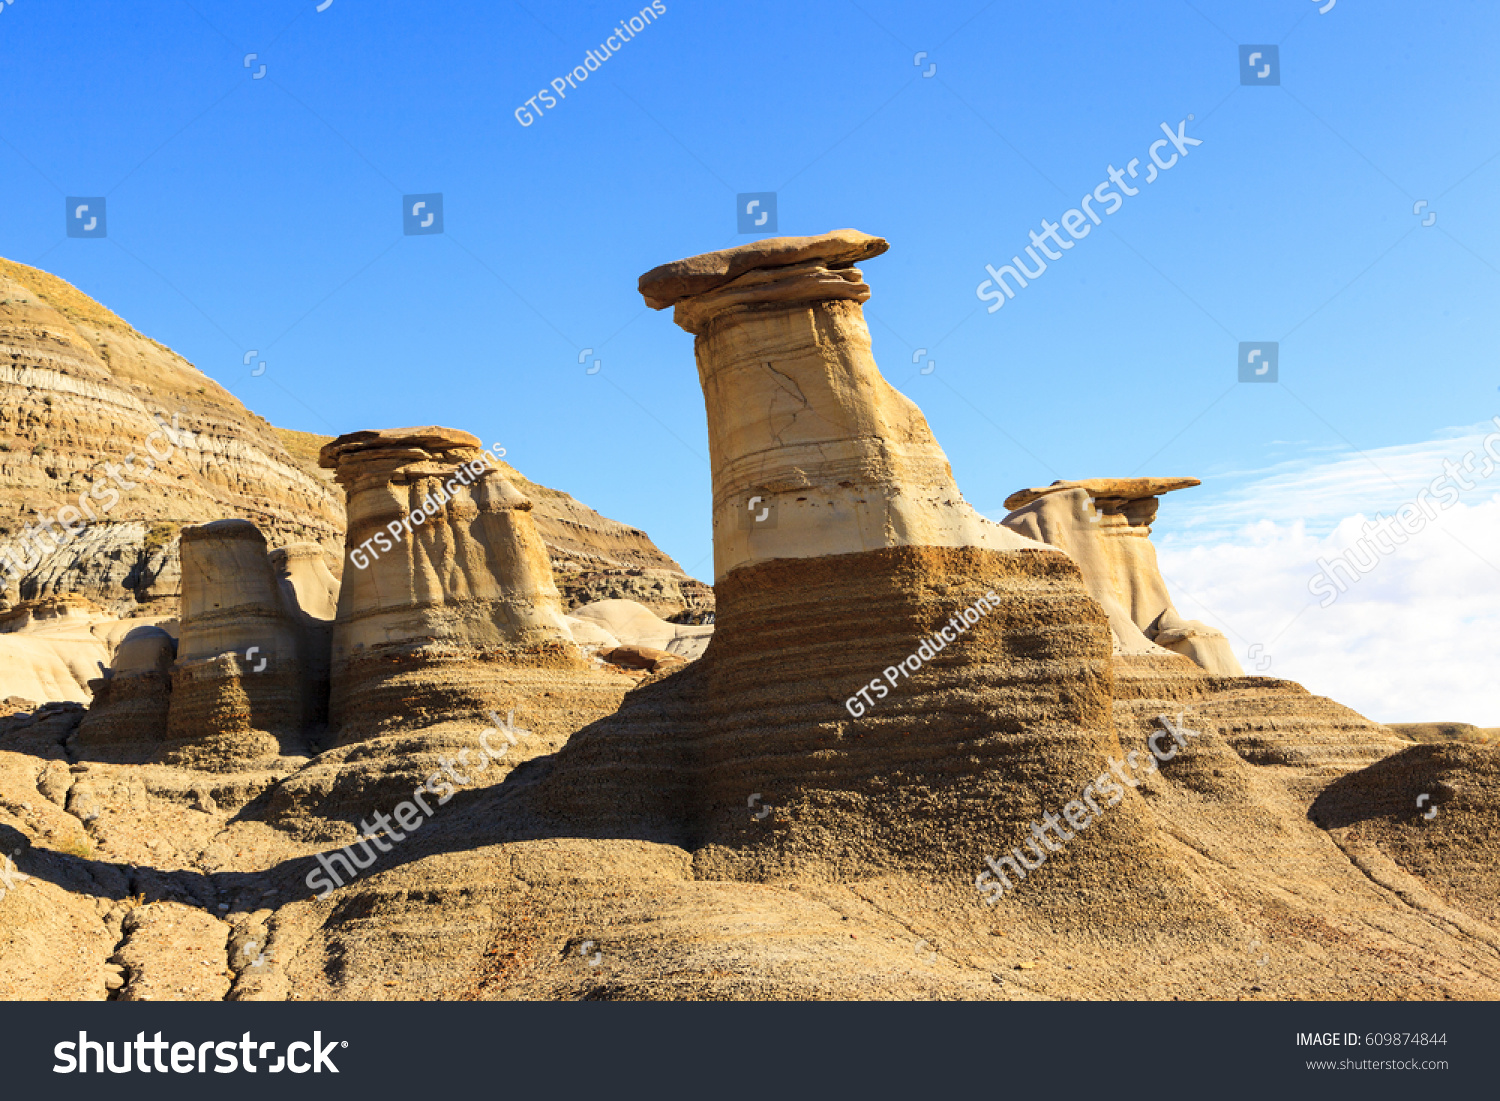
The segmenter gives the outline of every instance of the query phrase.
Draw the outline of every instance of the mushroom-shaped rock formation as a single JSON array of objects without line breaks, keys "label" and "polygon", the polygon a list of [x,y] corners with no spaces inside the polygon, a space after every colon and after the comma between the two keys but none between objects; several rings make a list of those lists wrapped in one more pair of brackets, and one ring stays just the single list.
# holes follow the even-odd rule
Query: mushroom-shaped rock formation
[{"label": "mushroom-shaped rock formation", "polygon": [[634,682],[620,674],[600,671],[572,640],[544,545],[534,525],[530,501],[504,476],[473,434],[449,428],[430,426],[353,432],[324,445],[319,460],[346,490],[348,523],[344,569],[332,634],[329,718],[333,750],[278,791],[273,810],[284,815],[316,808],[322,815],[374,811],[382,801],[406,797],[445,761],[464,753],[483,760],[478,737],[498,718],[528,732],[481,781],[488,785],[531,756],[554,750],[580,725],[612,712]]},{"label": "mushroom-shaped rock formation", "polygon": [[1184,721],[1217,730],[1226,740],[1223,750],[1250,761],[1286,766],[1287,786],[1311,792],[1333,775],[1364,766],[1392,752],[1400,743],[1388,731],[1336,702],[1313,696],[1295,682],[1258,676],[1245,677],[1223,634],[1201,623],[1182,619],[1173,606],[1149,537],[1160,494],[1201,484],[1196,478],[1106,478],[1062,482],[1015,492],[1004,503],[1012,511],[1002,523],[1024,535],[1045,541],[1067,552],[1079,566],[1087,589],[1106,611],[1114,638],[1114,719],[1121,741],[1141,743],[1159,729],[1158,715],[1187,716]]},{"label": "mushroom-shaped rock formation", "polygon": [[353,432],[325,445],[319,457],[347,492],[346,566],[335,631],[335,660],[346,663],[359,650],[395,643],[438,641],[481,647],[563,646],[569,637],[547,554],[531,516],[531,502],[493,467],[476,437],[458,430],[432,427]]},{"label": "mushroom-shaped rock formation", "polygon": [[695,335],[695,353],[707,411],[713,479],[713,523],[716,582],[737,568],[782,558],[811,558],[905,546],[982,547],[999,551],[1039,547],[981,516],[962,499],[942,450],[917,406],[885,382],[874,360],[861,305],[871,294],[854,262],[886,252],[884,239],[844,229],[822,236],[771,239],[666,264],[642,276],[638,285],[648,305],[660,309],[673,305],[677,324]]},{"label": "mushroom-shaped rock formation", "polygon": [[1161,654],[1163,649],[1188,657],[1210,673],[1237,677],[1244,674],[1223,633],[1199,622],[1184,619],[1175,611],[1149,537],[1161,494],[1202,484],[1194,478],[1126,478],[1055,482],[1051,486],[1021,490],[1007,498],[1004,505],[1012,512],[1001,522],[1015,532],[1062,549],[1079,564],[1088,591],[1106,610],[1114,637],[1116,653],[1128,655]]},{"label": "mushroom-shaped rock formation", "polygon": [[[571,830],[668,839],[691,849],[699,878],[772,880],[795,876],[839,880],[921,870],[937,890],[973,906],[985,855],[1020,845],[1045,807],[1062,807],[1122,753],[1111,723],[1111,644],[1107,621],[1068,556],[983,519],[965,504],[921,412],[886,383],[874,362],[860,304],[870,294],[852,261],[883,252],[884,241],[847,231],[821,237],[775,240],[666,265],[640,280],[649,305],[675,305],[677,322],[693,333],[708,412],[714,488],[717,611],[714,634],[702,659],[630,695],[619,713],[576,734],[535,784],[515,795],[523,808]],[[1169,868],[1139,799],[1112,810],[1090,839],[1048,862],[1092,884],[1148,878],[1159,888],[1139,912],[1160,919],[1194,893]],[[1067,879],[1038,873],[1038,898]],[[758,522],[745,505],[756,496],[773,514]]]}]

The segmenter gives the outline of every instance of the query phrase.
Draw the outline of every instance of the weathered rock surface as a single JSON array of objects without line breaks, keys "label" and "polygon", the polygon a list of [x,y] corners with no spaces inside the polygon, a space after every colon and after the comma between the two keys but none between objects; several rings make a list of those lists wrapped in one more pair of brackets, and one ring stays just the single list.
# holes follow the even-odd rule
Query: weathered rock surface
[{"label": "weathered rock surface", "polygon": [[[253,523],[245,520],[224,520],[185,529],[182,535],[182,613],[167,732],[175,756],[192,755],[201,768],[210,760],[227,764],[304,752],[301,737],[316,706],[313,696],[317,669],[327,669],[327,657],[303,650],[309,643],[292,584],[283,584],[272,564],[264,536]],[[316,592],[315,598],[327,599],[327,592]]]},{"label": "weathered rock surface", "polygon": [[[1014,547],[955,543],[967,526],[958,495],[929,500],[911,487],[936,484],[934,453],[906,416],[881,416],[851,445],[862,492],[896,498],[867,529],[852,504],[797,517],[804,539],[722,571],[716,627],[704,656],[676,672],[596,673],[575,649],[586,627],[614,640],[595,617],[565,616],[515,483],[467,487],[404,536],[409,556],[352,600],[349,566],[338,612],[356,646],[344,743],[307,762],[283,756],[273,769],[224,771],[208,758],[142,765],[100,762],[78,733],[83,708],[66,703],[0,719],[0,843],[23,877],[0,901],[0,998],[242,999],[543,998],[861,999],[1274,998],[1379,1000],[1500,997],[1500,940],[1493,882],[1500,855],[1500,757],[1492,747],[1415,745],[1285,680],[1213,674],[1176,652],[1121,653],[1083,563],[1007,531]],[[721,323],[701,299],[723,291],[789,337],[792,384],[803,390],[844,362],[860,288],[846,266],[874,246],[858,238],[761,243],[676,266],[656,290],[712,330]],[[360,454],[337,457],[357,524],[408,511],[472,446],[460,433],[426,430],[357,434]],[[1092,824],[1033,851],[1040,863],[992,907],[975,887],[986,855],[1006,852],[1121,761],[1151,763]],[[256,584],[296,598],[320,624],[331,589],[311,556],[289,551]],[[151,631],[124,639],[96,711],[133,679],[160,675],[171,641]],[[804,447],[774,403],[717,417],[726,437]],[[417,827],[368,826],[370,810],[392,811],[430,771],[455,787]],[[327,898],[311,898],[312,876],[345,848],[369,861]],[[890,397],[863,373],[859,391],[817,408],[867,411]],[[923,661],[856,708],[857,691],[916,652]],[[1108,483],[1125,513],[1166,485]],[[515,724],[500,758],[479,753],[502,716]],[[730,445],[714,449],[716,493],[723,466],[750,461]],[[1157,767],[1166,715],[1183,740]],[[1072,486],[1022,504],[1026,508],[1090,490]],[[1146,561],[1137,548],[1119,559],[1137,573]],[[935,645],[966,607],[965,630]]]},{"label": "weathered rock surface", "polygon": [[89,683],[94,696],[73,740],[73,748],[96,755],[128,760],[150,760],[167,738],[171,699],[171,670],[176,654],[176,640],[163,628],[152,626],[136,626],[125,636],[102,677]]},{"label": "weathered rock surface", "polygon": [[454,429],[426,427],[350,433],[324,445],[321,458],[347,492],[348,533],[345,566],[333,631],[329,717],[333,750],[276,795],[275,812],[286,819],[315,811],[328,816],[367,810],[422,783],[445,753],[471,752],[488,716],[512,716],[533,735],[505,758],[504,771],[558,745],[580,726],[614,710],[632,680],[598,669],[573,642],[546,552],[531,517],[531,504],[493,464],[474,436]]},{"label": "weathered rock surface", "polygon": [[1232,677],[1243,673],[1223,633],[1200,622],[1184,619],[1174,608],[1149,537],[1161,493],[1202,484],[1193,478],[1135,478],[1056,482],[1052,486],[1018,491],[1005,500],[1011,511],[1001,523],[1020,534],[1062,549],[1078,563],[1089,591],[1108,614],[1118,654],[1159,654],[1164,650],[1184,655],[1210,672]]},{"label": "weathered rock surface", "polygon": [[289,454],[272,429],[196,368],[69,285],[41,271],[0,259],[0,550],[11,553],[6,600],[14,601],[70,592],[90,597],[118,616],[159,601],[172,606],[178,593],[177,533],[183,526],[232,516],[249,517],[279,542],[313,541],[336,552],[343,521],[339,501],[328,485]]},{"label": "weathered rock surface", "polygon": [[24,602],[0,614],[0,696],[15,696],[39,702],[58,701],[87,702],[90,697],[89,685],[109,662],[116,645],[134,628],[160,621],[160,617],[119,620],[86,597],[71,594]]},{"label": "weathered rock surface", "polygon": [[1413,746],[1333,783],[1315,800],[1310,815],[1371,878],[1422,911],[1451,922],[1499,952],[1500,895],[1495,882],[1495,855],[1500,849],[1500,753],[1489,747],[1450,743]]},{"label": "weathered rock surface", "polygon": [[997,550],[1037,549],[1037,544],[983,518],[962,499],[947,461],[919,409],[884,380],[874,361],[861,306],[870,292],[853,260],[885,252],[885,241],[846,229],[818,237],[771,239],[666,265],[641,276],[640,289],[650,307],[674,305],[676,322],[695,335],[695,353],[706,402],[713,478],[713,516],[716,583],[735,569],[771,560],[847,554],[904,545],[984,547]]},{"label": "weathered rock surface", "polygon": [[[713,626],[679,624],[666,621],[653,614],[649,608],[630,600],[602,600],[574,610],[569,619],[585,621],[621,644],[655,648],[690,660],[702,656],[714,631]],[[588,640],[575,627],[574,638],[582,643]]]}]

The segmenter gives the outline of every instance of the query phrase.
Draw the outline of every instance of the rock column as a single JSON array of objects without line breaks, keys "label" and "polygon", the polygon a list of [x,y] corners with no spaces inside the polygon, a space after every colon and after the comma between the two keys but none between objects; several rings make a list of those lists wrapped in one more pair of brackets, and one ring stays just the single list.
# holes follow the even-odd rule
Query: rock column
[{"label": "rock column", "polygon": [[270,563],[265,538],[252,522],[235,518],[183,529],[181,536],[182,585],[180,638],[173,672],[167,734],[174,760],[206,768],[254,758],[274,757],[294,748],[302,731],[312,689],[304,664],[296,607],[289,607]]},{"label": "rock column", "polygon": [[1012,511],[1001,523],[1022,535],[1051,544],[1068,553],[1079,566],[1090,594],[1103,606],[1110,619],[1116,653],[1130,656],[1175,653],[1193,660],[1207,672],[1228,676],[1244,675],[1224,634],[1200,622],[1183,619],[1174,607],[1149,537],[1161,494],[1202,484],[1194,478],[1126,478],[1055,482],[1051,486],[1018,491],[1005,500]]},{"label": "rock column", "polygon": [[641,276],[639,287],[648,305],[660,309],[674,305],[677,324],[695,335],[695,355],[706,404],[713,475],[713,520],[716,581],[738,568],[781,558],[807,558],[901,546],[970,546],[1009,551],[1037,545],[979,516],[961,497],[944,454],[918,407],[884,381],[874,360],[861,305],[871,294],[855,262],[886,252],[886,241],[850,229],[813,237],[773,239],[663,265]]}]

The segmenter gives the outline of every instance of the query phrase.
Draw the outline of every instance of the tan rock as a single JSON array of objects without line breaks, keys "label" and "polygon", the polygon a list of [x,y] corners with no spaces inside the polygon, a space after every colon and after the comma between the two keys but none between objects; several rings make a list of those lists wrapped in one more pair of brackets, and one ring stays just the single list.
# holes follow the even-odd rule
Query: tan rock
[{"label": "tan rock", "polygon": [[[87,597],[72,594],[23,602],[0,615],[0,693],[38,700],[86,702],[90,699],[89,685],[110,661],[112,637],[121,632],[121,624]],[[123,629],[142,624],[139,619]]]},{"label": "tan rock", "polygon": [[686,659],[674,654],[647,646],[635,645],[625,645],[600,651],[598,656],[606,662],[628,668],[641,669],[657,672],[680,667],[686,664]]},{"label": "tan rock", "polygon": [[458,430],[431,427],[357,432],[340,437],[324,447],[321,462],[336,469],[337,479],[346,489],[349,522],[345,571],[334,635],[335,666],[368,647],[427,641],[448,642],[474,647],[571,643],[549,561],[531,517],[531,503],[491,466],[476,437]]},{"label": "tan rock", "polygon": [[741,568],[769,560],[847,554],[898,546],[973,546],[1000,550],[1043,549],[981,516],[962,499],[943,452],[918,408],[883,379],[871,353],[869,334],[860,305],[870,294],[853,260],[885,251],[885,242],[851,230],[819,237],[774,239],[676,262],[642,276],[641,291],[655,309],[675,304],[675,321],[696,336],[695,353],[707,408],[714,491],[713,512],[716,581]]},{"label": "tan rock", "polygon": [[329,570],[322,546],[315,543],[296,543],[270,551],[270,563],[277,576],[287,602],[295,606],[310,619],[331,623],[336,615],[340,583]]},{"label": "tan rock", "polygon": [[1076,488],[1084,489],[1091,497],[1127,501],[1159,496],[1163,493],[1202,485],[1199,479],[1186,477],[1168,478],[1139,477],[1114,479],[1106,478],[1074,481],[1058,480],[1048,486],[1017,491],[1005,499],[1004,508],[1014,511],[1049,494]]},{"label": "tan rock", "polygon": [[661,265],[640,277],[638,289],[652,309],[661,309],[720,287],[755,269],[770,269],[815,262],[829,269],[844,267],[887,251],[888,243],[883,239],[852,230],[837,230],[822,235],[766,239]]},{"label": "tan rock", "polygon": [[1161,493],[1202,484],[1192,478],[1137,478],[1058,482],[1048,487],[1019,491],[1005,500],[1013,510],[1002,522],[1007,528],[1065,551],[1079,565],[1090,594],[1103,606],[1109,618],[1117,655],[1149,655],[1169,651],[1189,658],[1209,672],[1229,676],[1244,675],[1224,634],[1206,625],[1182,618],[1174,608],[1149,537]]},{"label": "tan rock", "polygon": [[270,810],[276,819],[368,813],[406,797],[446,759],[479,752],[478,735],[499,716],[509,716],[530,734],[483,774],[489,785],[532,756],[552,752],[580,725],[613,711],[634,681],[623,673],[601,671],[574,643],[528,501],[495,467],[475,436],[457,430],[431,426],[352,433],[325,444],[320,458],[346,490],[349,524],[344,568],[333,631],[329,717],[331,749],[275,793]]},{"label": "tan rock", "polygon": [[180,634],[173,678],[167,737],[200,768],[279,756],[297,745],[314,704],[316,657],[304,658],[304,630],[293,587],[282,583],[270,561],[264,535],[247,520],[224,520],[185,529],[182,534],[182,601]]},{"label": "tan rock", "polygon": [[330,688],[332,635],[341,583],[330,573],[322,546],[314,543],[298,543],[270,551],[270,566],[278,579],[283,605],[293,617],[298,631],[297,650],[299,671],[305,683],[303,723],[307,725],[327,723]]},{"label": "tan rock", "polygon": [[[713,633],[714,627],[676,624],[661,619],[644,606],[632,600],[605,600],[592,603],[575,610],[572,616],[601,630],[621,644],[654,648],[691,660],[701,656]],[[580,632],[574,630],[574,638],[582,644],[586,639],[579,637]]]},{"label": "tan rock", "polygon": [[110,671],[115,676],[168,672],[175,658],[176,644],[172,636],[160,627],[147,625],[136,627],[130,631],[115,652],[111,662]]},{"label": "tan rock", "polygon": [[87,712],[69,744],[89,757],[148,761],[167,738],[171,696],[171,669],[175,656],[175,640],[161,627],[146,625],[134,627],[120,643],[104,676],[89,683],[94,693]]},{"label": "tan rock", "polygon": [[[313,540],[335,550],[343,522],[338,495],[317,473],[294,458],[273,429],[248,411],[234,396],[183,359],[60,279],[36,269],[0,259],[0,512],[0,562],[12,602],[69,593],[88,594],[113,615],[136,614],[157,600],[173,612],[180,585],[176,535],[181,526],[248,514],[279,542]],[[42,534],[22,535],[27,524],[54,521]]]}]

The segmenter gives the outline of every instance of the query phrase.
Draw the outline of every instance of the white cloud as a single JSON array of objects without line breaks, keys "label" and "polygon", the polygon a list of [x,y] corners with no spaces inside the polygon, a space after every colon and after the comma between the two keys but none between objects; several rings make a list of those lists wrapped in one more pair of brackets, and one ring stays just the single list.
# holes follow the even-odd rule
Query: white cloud
[{"label": "white cloud", "polygon": [[[1500,727],[1500,472],[1493,471],[1444,510],[1405,543],[1374,552],[1378,563],[1327,607],[1308,590],[1321,558],[1330,559],[1360,541],[1367,519],[1391,514],[1444,472],[1443,459],[1460,464],[1468,451],[1482,456],[1483,434],[1471,430],[1434,441],[1281,466],[1254,477],[1198,507],[1188,491],[1164,497],[1153,535],[1163,571],[1179,611],[1225,630],[1248,673],[1270,658],[1265,674],[1299,681],[1316,694],[1331,697],[1378,721],[1457,721]],[[1259,643],[1258,660],[1248,654]]]},{"label": "white cloud", "polygon": [[[1177,531],[1225,533],[1267,516],[1302,518],[1313,531],[1327,532],[1341,520],[1360,511],[1371,517],[1379,510],[1388,514],[1444,473],[1444,459],[1458,465],[1471,450],[1476,455],[1475,468],[1483,467],[1483,440],[1500,428],[1500,416],[1495,421],[1448,431],[1432,441],[1361,451],[1347,451],[1333,457],[1300,458],[1265,470],[1227,473],[1215,479],[1216,484],[1233,486],[1196,505],[1177,527]],[[1498,481],[1492,470],[1475,488],[1481,493]]]}]

